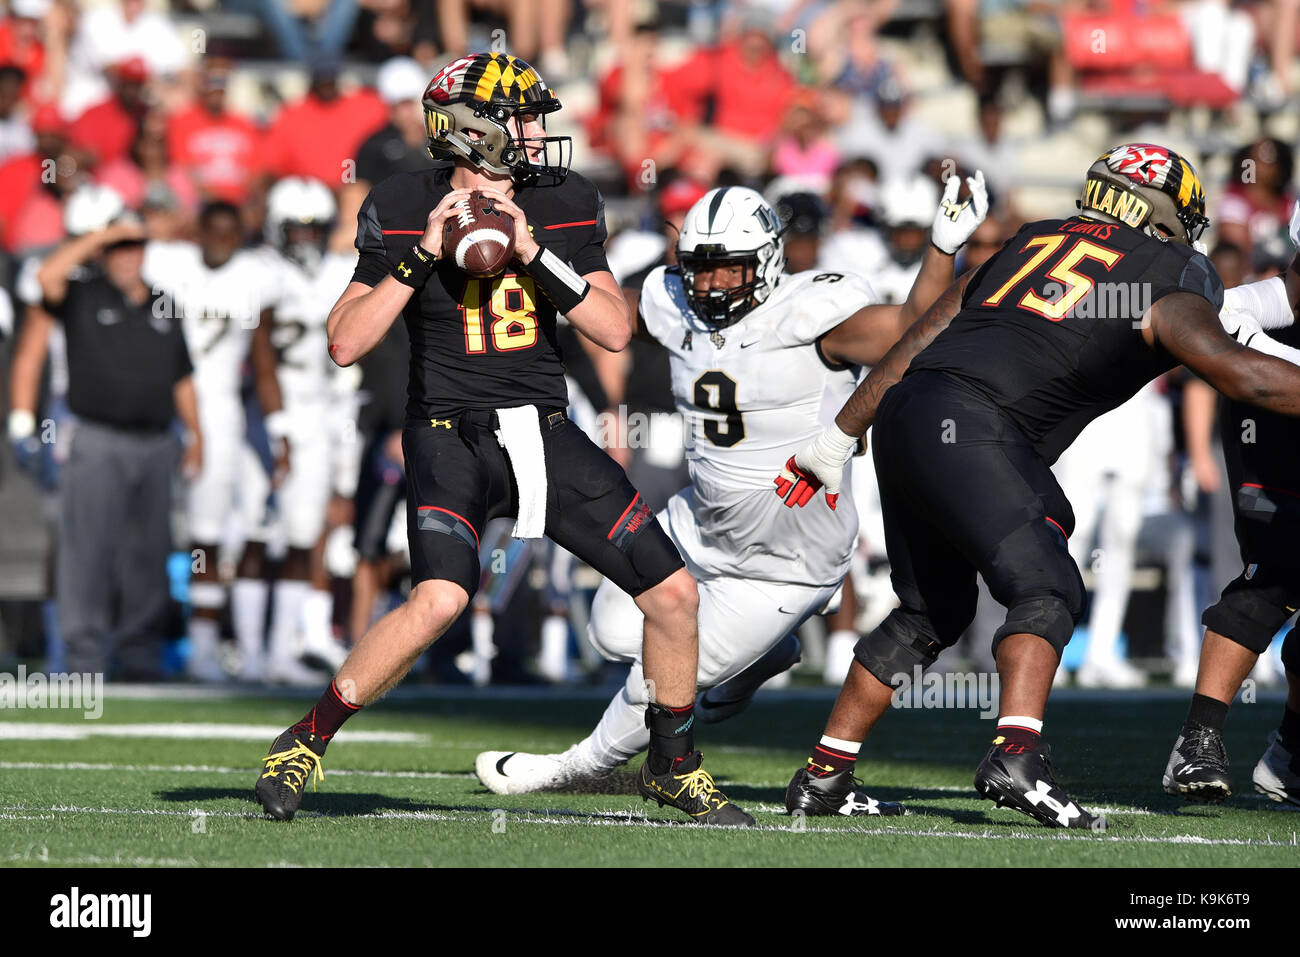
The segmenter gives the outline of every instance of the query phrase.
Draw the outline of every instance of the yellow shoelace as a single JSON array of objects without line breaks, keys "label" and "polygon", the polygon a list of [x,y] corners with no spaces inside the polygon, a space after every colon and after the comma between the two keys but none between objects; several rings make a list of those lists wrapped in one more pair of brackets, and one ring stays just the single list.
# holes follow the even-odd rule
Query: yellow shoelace
[{"label": "yellow shoelace", "polygon": [[299,741],[293,748],[268,755],[264,761],[266,769],[261,777],[265,778],[278,774],[286,775],[288,785],[295,791],[302,791],[308,776],[312,778],[314,792],[319,782],[323,780],[320,757]]},{"label": "yellow shoelace", "polygon": [[693,799],[702,797],[706,805],[710,804],[712,799],[717,796],[719,807],[728,802],[719,793],[715,783],[710,774],[701,767],[689,773],[678,778],[688,787],[688,796]]}]

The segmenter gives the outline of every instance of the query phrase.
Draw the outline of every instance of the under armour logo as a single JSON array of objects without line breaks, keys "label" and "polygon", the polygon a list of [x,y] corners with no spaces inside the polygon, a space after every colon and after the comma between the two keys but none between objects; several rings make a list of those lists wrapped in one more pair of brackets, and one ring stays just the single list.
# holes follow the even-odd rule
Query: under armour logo
[{"label": "under armour logo", "polygon": [[693,332],[688,329],[685,333],[680,349],[685,350],[692,350],[692,344]]},{"label": "under armour logo", "polygon": [[398,266],[398,270],[405,278],[409,278],[412,274],[412,270],[402,261]]},{"label": "under armour logo", "polygon": [[857,802],[855,794],[851,793],[846,798],[844,804],[839,808],[839,813],[846,816],[853,816],[855,812],[861,811],[869,815],[878,815],[878,801],[867,795],[865,803]]},{"label": "under armour logo", "polygon": [[1068,827],[1071,820],[1081,816],[1081,810],[1071,801],[1062,806],[1050,793],[1051,787],[1048,783],[1037,779],[1035,789],[1025,793],[1025,798],[1035,806],[1042,805],[1054,813],[1059,824],[1064,827]]},{"label": "under armour logo", "polygon": [[436,427],[443,427],[450,430],[452,427],[452,422],[449,418],[444,420],[430,419],[431,426]]}]

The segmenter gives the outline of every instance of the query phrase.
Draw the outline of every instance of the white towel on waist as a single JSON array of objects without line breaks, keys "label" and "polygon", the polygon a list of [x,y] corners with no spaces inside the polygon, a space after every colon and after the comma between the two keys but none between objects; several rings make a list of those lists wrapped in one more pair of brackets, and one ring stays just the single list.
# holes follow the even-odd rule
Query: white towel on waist
[{"label": "white towel on waist", "polygon": [[509,458],[518,490],[518,513],[512,536],[522,539],[542,538],[545,531],[547,496],[547,477],[544,448],[541,435],[537,408],[533,404],[520,407],[497,410],[499,425],[497,435]]}]

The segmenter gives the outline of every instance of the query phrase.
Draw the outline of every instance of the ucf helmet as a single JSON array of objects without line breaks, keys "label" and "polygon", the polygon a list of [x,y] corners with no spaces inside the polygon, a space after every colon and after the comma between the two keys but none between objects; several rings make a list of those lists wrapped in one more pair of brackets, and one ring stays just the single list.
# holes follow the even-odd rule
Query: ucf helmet
[{"label": "ucf helmet", "polygon": [[[684,289],[695,313],[705,323],[715,328],[724,328],[735,323],[768,298],[778,283],[785,264],[782,227],[777,213],[758,192],[744,187],[721,187],[709,191],[688,211],[680,231],[677,244],[677,260],[681,269]],[[736,288],[696,290],[694,281],[697,270],[734,262],[746,265],[745,280]]]},{"label": "ucf helmet", "polygon": [[1089,168],[1079,207],[1088,216],[1133,227],[1160,241],[1176,241],[1190,245],[1197,240],[1208,225],[1203,188],[1198,176],[1189,162],[1173,151],[1153,144],[1135,143],[1118,146],[1104,154]]},{"label": "ucf helmet", "polygon": [[[462,159],[486,171],[536,185],[556,185],[566,177],[572,157],[572,137],[563,136],[522,137],[513,119],[520,115],[535,115],[544,125],[546,115],[558,111],[562,105],[534,68],[518,57],[503,53],[478,53],[455,60],[437,73],[427,87],[423,97],[429,152],[434,159]],[[538,163],[529,159],[529,151],[542,150]]]},{"label": "ucf helmet", "polygon": [[336,203],[330,189],[318,180],[299,177],[287,177],[278,181],[267,195],[266,240],[290,259],[309,271],[315,271],[323,256],[337,213]]}]

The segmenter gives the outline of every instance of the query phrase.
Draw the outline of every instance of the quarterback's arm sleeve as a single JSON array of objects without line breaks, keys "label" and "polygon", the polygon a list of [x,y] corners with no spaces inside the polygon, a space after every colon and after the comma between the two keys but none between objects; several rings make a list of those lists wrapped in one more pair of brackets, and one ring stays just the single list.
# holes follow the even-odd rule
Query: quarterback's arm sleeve
[{"label": "quarterback's arm sleeve", "polygon": [[582,245],[578,247],[571,261],[571,265],[580,277],[593,272],[610,271],[605,249],[605,244],[608,235],[605,218],[605,209],[603,196],[596,190],[596,213],[593,223],[587,227],[586,238]]},{"label": "quarterback's arm sleeve", "polygon": [[374,287],[386,276],[390,274],[392,267],[388,260],[382,232],[372,194],[364,202],[358,214],[358,227],[355,245],[360,255],[351,280]]}]

